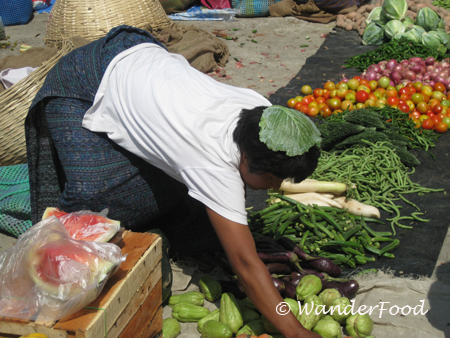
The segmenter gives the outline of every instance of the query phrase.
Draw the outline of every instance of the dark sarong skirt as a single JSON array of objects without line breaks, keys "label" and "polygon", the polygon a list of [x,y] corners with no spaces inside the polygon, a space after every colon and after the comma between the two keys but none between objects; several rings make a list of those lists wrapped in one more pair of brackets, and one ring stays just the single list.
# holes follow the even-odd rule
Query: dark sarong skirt
[{"label": "dark sarong skirt", "polygon": [[33,225],[39,221],[46,207],[56,206],[67,212],[83,210],[100,211],[109,208],[108,217],[120,220],[123,226],[134,231],[143,231],[158,228],[168,237],[173,250],[180,253],[192,253],[213,250],[220,248],[217,238],[207,218],[204,206],[187,195],[187,188],[181,183],[173,179],[157,168],[115,144],[104,133],[94,133],[81,127],[81,123],[85,113],[91,106],[105,70],[112,59],[121,52],[135,45],[147,42],[161,44],[147,32],[133,27],[119,26],[110,31],[105,37],[73,51],[61,59],[50,71],[43,86],[34,99],[25,122],[29,170],[32,219]]}]

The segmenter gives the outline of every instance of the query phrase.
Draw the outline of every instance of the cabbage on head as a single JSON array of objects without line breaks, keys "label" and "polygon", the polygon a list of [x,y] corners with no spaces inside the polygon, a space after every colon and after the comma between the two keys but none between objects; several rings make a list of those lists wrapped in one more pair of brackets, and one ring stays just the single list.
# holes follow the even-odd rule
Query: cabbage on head
[{"label": "cabbage on head", "polygon": [[444,24],[444,28],[445,30],[445,25],[443,22],[442,18],[434,11],[431,8],[427,7],[423,7],[418,11],[415,24],[424,28],[427,32],[434,31],[438,28],[442,28],[442,24]]},{"label": "cabbage on head", "polygon": [[402,22],[399,20],[391,20],[385,25],[384,30],[386,36],[389,40],[393,39],[394,36],[400,33],[404,33],[406,29]]},{"label": "cabbage on head", "polygon": [[384,31],[383,27],[379,24],[373,21],[367,25],[363,33],[362,39],[362,43],[365,45],[380,45],[384,43]]}]

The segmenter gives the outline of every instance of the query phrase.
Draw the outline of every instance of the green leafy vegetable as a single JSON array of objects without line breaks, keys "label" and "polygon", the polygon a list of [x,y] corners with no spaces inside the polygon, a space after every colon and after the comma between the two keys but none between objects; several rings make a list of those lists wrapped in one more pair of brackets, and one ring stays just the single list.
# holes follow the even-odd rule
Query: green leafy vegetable
[{"label": "green leafy vegetable", "polygon": [[402,20],[405,16],[408,9],[408,4],[407,6],[406,0],[385,0],[382,6],[382,12],[385,16],[391,20]]},{"label": "green leafy vegetable", "polygon": [[313,145],[320,145],[321,139],[319,130],[309,117],[296,110],[277,105],[273,105],[265,109],[261,118],[259,125],[261,129],[259,134],[261,142],[265,143],[270,150],[277,151],[284,151],[289,156],[295,156],[300,155],[308,151]]}]

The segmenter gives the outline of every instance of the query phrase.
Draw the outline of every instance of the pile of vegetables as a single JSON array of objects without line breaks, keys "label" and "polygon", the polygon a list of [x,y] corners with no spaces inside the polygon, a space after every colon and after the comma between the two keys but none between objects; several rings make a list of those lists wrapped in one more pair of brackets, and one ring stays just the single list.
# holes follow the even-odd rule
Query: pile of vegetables
[{"label": "pile of vegetables", "polygon": [[[426,66],[426,62],[434,61],[432,57],[427,59],[415,58],[398,63],[394,60],[382,61],[378,64],[370,66],[366,72],[349,80],[345,78],[336,84],[331,81],[326,82],[323,89],[319,88],[313,89],[306,85],[302,87],[302,93],[307,95],[288,99],[287,106],[296,109],[312,117],[319,115],[326,118],[344,111],[366,108],[370,110],[388,107],[396,108],[407,115],[412,123],[408,123],[407,118],[400,118],[405,127],[419,129],[419,133],[424,130],[433,130],[439,133],[445,133],[450,126],[450,94],[443,83],[434,81],[443,79],[444,72],[450,71],[448,61],[434,62],[432,66]],[[414,69],[419,68],[423,71],[428,72],[425,67],[430,67],[431,74],[436,74],[427,86],[419,81],[404,80],[396,85],[392,79],[387,76],[380,76],[386,74],[397,80],[400,73],[410,76]],[[416,130],[412,135],[418,135]],[[442,70],[442,63],[446,68]],[[388,64],[391,69],[386,68]]]},{"label": "pile of vegetables", "polygon": [[[341,337],[343,329],[350,337],[370,336],[374,324],[369,315],[352,314],[350,300],[355,297],[359,287],[357,281],[340,278],[341,269],[326,258],[306,254],[293,242],[284,236],[276,240],[258,235],[255,239],[257,249],[270,272],[274,283],[290,310],[304,327],[326,337]],[[262,315],[248,297],[240,290],[238,282],[217,280],[204,274],[199,283],[199,291],[191,291],[169,297],[169,304],[172,308],[172,316],[163,320],[163,338],[176,338],[181,332],[180,322],[196,322],[198,330],[203,338],[282,338],[282,336],[269,320]],[[211,302],[220,301],[220,307],[212,311],[205,307],[205,300]],[[299,261],[305,268],[298,268]],[[238,287],[229,288],[230,283]]]},{"label": "pile of vegetables", "polygon": [[[380,11],[384,1],[382,0],[372,4],[362,5],[357,11],[346,14],[338,14],[336,22],[336,26],[347,30],[356,30],[360,36],[363,36],[364,32],[368,24],[372,23],[372,18],[368,19],[371,12],[378,8],[372,16],[376,16],[377,11]],[[443,28],[446,32],[450,32],[450,14],[449,7],[441,6],[440,7],[432,2],[432,0],[406,0],[407,10],[405,16],[415,20],[420,9],[426,7],[434,11],[442,18],[445,25]],[[403,9],[405,4],[403,3],[397,6]],[[388,18],[383,17],[383,21],[388,22]],[[440,2],[444,2],[449,0],[440,0]],[[384,24],[386,23],[380,22]]]},{"label": "pile of vegetables", "polygon": [[438,13],[428,7],[424,7],[419,9],[415,18],[407,16],[408,5],[406,0],[385,0],[382,6],[374,8],[368,16],[366,20],[367,25],[363,32],[362,41],[364,45],[380,45],[387,41],[403,38],[416,43],[420,43],[443,54],[445,54],[450,46],[450,40],[448,35],[445,30],[446,26],[443,20]]}]

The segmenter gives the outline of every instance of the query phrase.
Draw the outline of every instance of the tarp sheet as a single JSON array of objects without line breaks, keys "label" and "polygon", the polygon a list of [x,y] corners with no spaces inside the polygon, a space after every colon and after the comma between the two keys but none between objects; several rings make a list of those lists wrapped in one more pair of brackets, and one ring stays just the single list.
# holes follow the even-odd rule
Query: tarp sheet
[{"label": "tarp sheet", "polygon": [[[395,271],[395,275],[410,275],[431,276],[440,253],[450,222],[450,217],[447,212],[450,205],[450,195],[442,192],[426,194],[421,196],[415,194],[405,196],[419,207],[425,214],[424,218],[431,219],[426,223],[421,222],[401,223],[407,225],[412,225],[414,229],[403,229],[397,228],[397,237],[400,241],[400,246],[393,252],[396,259],[380,258],[375,262],[366,264],[363,268],[389,268]],[[339,82],[343,76],[349,78],[362,73],[358,70],[351,68],[346,69],[342,68],[344,61],[352,57],[375,49],[375,46],[363,46],[357,32],[336,29],[336,33],[327,35],[323,44],[316,54],[307,59],[305,64],[300,71],[285,87],[281,88],[268,98],[272,103],[286,106],[288,99],[300,95],[302,86],[308,84],[314,89],[322,86],[328,80]],[[412,181],[429,188],[443,188],[450,193],[450,133],[448,132],[439,138],[436,147],[426,152],[422,150],[412,150],[421,163],[411,177]],[[266,193],[248,191],[247,206],[253,206],[254,210],[261,210],[265,205]],[[402,205],[401,215],[408,215],[416,210],[411,206],[395,200],[396,205]],[[386,222],[386,226],[370,224],[374,228],[384,230],[390,230],[390,222]],[[382,210],[382,220],[393,216]]]}]

